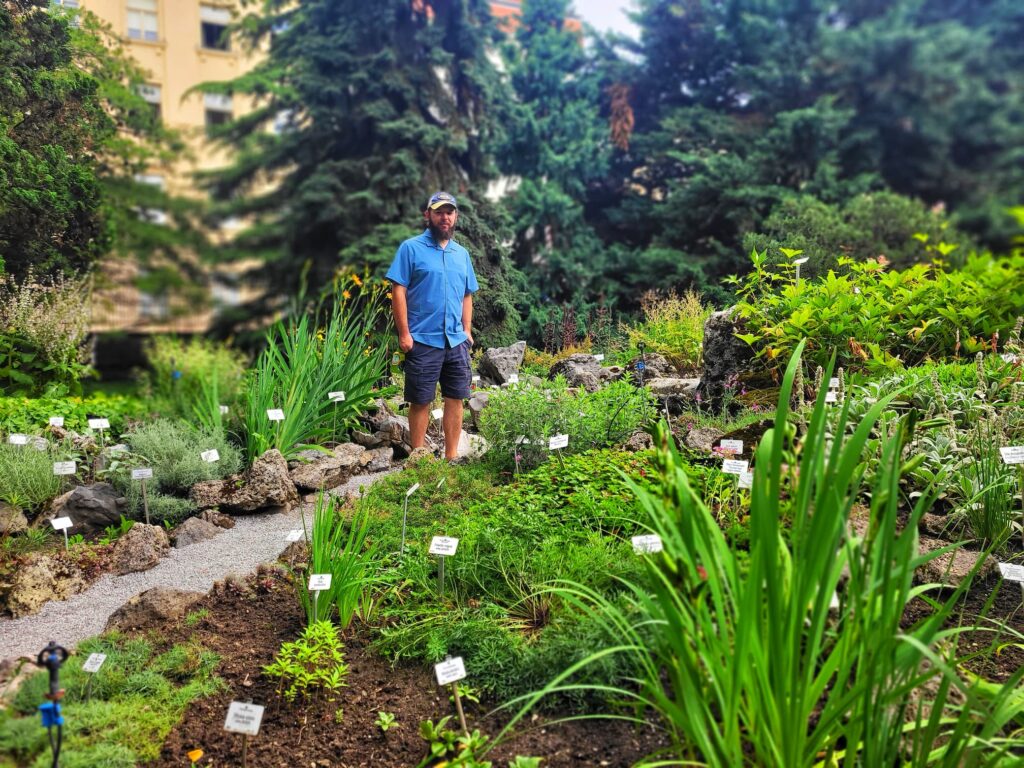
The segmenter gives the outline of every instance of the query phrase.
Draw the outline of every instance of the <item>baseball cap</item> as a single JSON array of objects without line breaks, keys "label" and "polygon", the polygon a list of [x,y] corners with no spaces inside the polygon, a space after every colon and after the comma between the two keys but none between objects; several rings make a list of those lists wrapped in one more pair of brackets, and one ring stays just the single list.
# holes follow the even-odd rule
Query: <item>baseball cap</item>
[{"label": "baseball cap", "polygon": [[430,199],[427,207],[431,210],[436,210],[445,205],[450,205],[457,209],[458,208],[456,198],[450,193],[443,191],[437,191]]}]

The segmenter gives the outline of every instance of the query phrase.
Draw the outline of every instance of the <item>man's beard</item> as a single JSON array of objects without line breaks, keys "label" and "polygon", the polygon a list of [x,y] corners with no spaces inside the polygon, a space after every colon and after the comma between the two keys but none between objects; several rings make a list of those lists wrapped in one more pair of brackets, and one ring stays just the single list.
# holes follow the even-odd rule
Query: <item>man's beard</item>
[{"label": "man's beard", "polygon": [[435,241],[438,241],[450,239],[454,232],[454,224],[446,234],[436,226],[432,224],[428,224],[428,227],[432,236]]}]

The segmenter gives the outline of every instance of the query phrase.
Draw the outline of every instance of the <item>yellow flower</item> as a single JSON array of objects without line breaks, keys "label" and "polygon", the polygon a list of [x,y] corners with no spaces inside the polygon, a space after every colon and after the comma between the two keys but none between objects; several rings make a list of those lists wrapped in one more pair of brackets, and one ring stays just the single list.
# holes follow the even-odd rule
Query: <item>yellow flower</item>
[{"label": "yellow flower", "polygon": [[343,299],[347,300],[351,298],[351,294],[347,289],[342,292]]},{"label": "yellow flower", "polygon": [[357,273],[352,275],[352,280],[355,285],[361,287],[363,284],[363,282]]},{"label": "yellow flower", "polygon": [[203,757],[204,753],[202,749],[196,749],[188,752],[187,755],[190,760],[193,764]]},{"label": "yellow flower", "polygon": [[392,298],[392,294],[393,293],[389,292],[386,294],[386,298],[389,300],[393,299]]}]

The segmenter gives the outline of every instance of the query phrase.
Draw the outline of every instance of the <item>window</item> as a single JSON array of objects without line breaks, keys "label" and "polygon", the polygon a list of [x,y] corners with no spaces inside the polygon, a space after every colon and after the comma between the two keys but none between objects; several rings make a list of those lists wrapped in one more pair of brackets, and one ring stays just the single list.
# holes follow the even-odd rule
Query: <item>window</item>
[{"label": "window", "polygon": [[79,7],[79,0],[50,0],[50,8],[62,8],[70,14],[70,23],[72,27],[79,27],[81,22],[77,14]]},{"label": "window", "polygon": [[138,93],[153,108],[154,116],[158,121],[161,117],[162,111],[161,107],[162,99],[162,90],[160,85],[140,84],[138,87]]},{"label": "window", "polygon": [[200,8],[201,32],[201,46],[205,49],[230,51],[230,39],[227,29],[231,19],[231,11],[227,8],[202,4]]},{"label": "window", "polygon": [[225,124],[231,120],[233,116],[233,101],[231,96],[220,94],[209,94],[204,94],[205,118],[205,123],[208,128]]},{"label": "window", "polygon": [[154,42],[158,40],[158,27],[157,0],[127,0],[127,17],[128,37],[132,39],[149,41]]}]

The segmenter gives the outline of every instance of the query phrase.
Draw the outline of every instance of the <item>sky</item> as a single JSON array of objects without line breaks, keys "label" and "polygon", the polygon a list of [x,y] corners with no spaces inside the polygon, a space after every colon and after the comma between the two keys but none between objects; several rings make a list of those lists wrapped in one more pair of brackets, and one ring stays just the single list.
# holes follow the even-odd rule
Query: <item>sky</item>
[{"label": "sky", "polygon": [[602,32],[613,31],[631,35],[635,37],[637,33],[635,26],[626,17],[624,9],[633,7],[631,0],[574,0],[573,4],[577,15],[584,21]]}]

